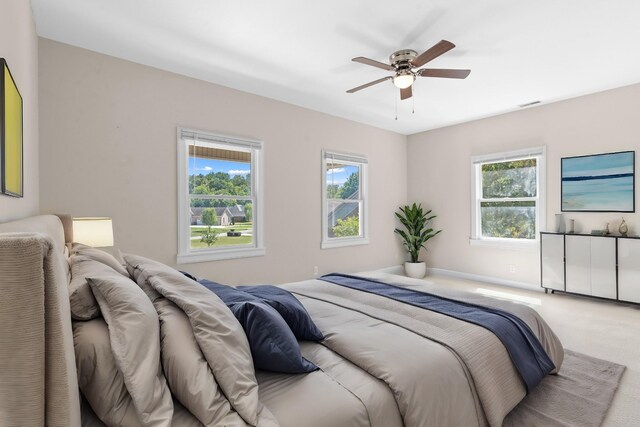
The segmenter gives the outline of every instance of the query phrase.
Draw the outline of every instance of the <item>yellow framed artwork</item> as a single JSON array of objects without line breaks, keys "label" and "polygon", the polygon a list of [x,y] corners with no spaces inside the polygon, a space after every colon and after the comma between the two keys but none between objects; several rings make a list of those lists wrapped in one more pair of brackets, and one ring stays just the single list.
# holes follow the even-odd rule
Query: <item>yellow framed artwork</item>
[{"label": "yellow framed artwork", "polygon": [[0,58],[0,176],[0,189],[3,194],[15,197],[23,197],[23,101],[5,59]]}]

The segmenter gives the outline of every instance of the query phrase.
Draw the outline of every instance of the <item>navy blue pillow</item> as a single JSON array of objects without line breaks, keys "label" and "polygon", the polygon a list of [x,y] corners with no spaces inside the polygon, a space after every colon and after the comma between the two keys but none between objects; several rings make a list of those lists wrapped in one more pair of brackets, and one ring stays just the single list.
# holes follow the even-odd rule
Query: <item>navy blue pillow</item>
[{"label": "navy blue pillow", "polygon": [[314,371],[319,368],[302,357],[296,337],[280,314],[260,298],[235,288],[210,281],[202,278],[199,283],[217,295],[230,309],[241,324],[249,341],[254,362],[256,368],[270,371],[286,373],[302,373]]},{"label": "navy blue pillow", "polygon": [[324,339],[324,336],[312,320],[304,307],[299,300],[286,290],[275,286],[267,285],[261,285],[257,286],[240,286],[239,289],[251,295],[262,299],[279,313],[289,326],[296,337],[301,340],[320,341]]},{"label": "navy blue pillow", "polygon": [[259,369],[276,372],[295,374],[311,372],[318,369],[315,365],[302,357],[298,342],[286,323],[277,311],[265,303],[252,301],[232,304],[229,307],[241,324],[249,341],[255,367]]},{"label": "navy blue pillow", "polygon": [[197,282],[199,283],[214,293],[228,306],[236,303],[249,302],[262,302],[262,299],[259,298],[248,293],[233,287],[221,284],[205,279],[201,279]]}]

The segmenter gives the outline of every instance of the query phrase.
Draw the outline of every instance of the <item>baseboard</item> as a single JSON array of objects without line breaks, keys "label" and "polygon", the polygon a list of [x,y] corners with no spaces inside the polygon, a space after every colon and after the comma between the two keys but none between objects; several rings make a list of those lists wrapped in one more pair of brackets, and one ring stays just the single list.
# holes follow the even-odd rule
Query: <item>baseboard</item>
[{"label": "baseboard", "polygon": [[[535,284],[531,283],[511,280],[494,277],[456,271],[438,268],[427,268],[427,274],[426,278],[428,279],[430,275],[439,275],[487,283],[542,292],[544,291],[539,284]],[[404,265],[396,265],[375,270],[377,272],[399,275],[404,275]]]},{"label": "baseboard", "polygon": [[394,265],[396,266],[392,266],[375,270],[377,272],[379,272],[389,274],[400,275],[404,275],[404,269],[403,265]]},{"label": "baseboard", "polygon": [[[516,280],[509,280],[491,276],[483,276],[479,274],[465,273],[460,271],[446,270],[443,268],[436,268],[428,267],[425,279],[429,279],[429,276],[433,274],[443,276],[454,277],[458,279],[472,280],[478,282],[490,283],[494,285],[508,286],[514,288],[527,289],[525,290],[531,291],[544,292],[540,285],[526,282],[520,282]],[[374,270],[381,273],[394,274],[404,276],[404,265],[395,265],[393,266]]]},{"label": "baseboard", "polygon": [[433,274],[446,276],[494,284],[542,292],[544,290],[537,284],[535,284],[499,278],[491,276],[487,276],[449,270],[437,268],[427,268],[427,275]]}]

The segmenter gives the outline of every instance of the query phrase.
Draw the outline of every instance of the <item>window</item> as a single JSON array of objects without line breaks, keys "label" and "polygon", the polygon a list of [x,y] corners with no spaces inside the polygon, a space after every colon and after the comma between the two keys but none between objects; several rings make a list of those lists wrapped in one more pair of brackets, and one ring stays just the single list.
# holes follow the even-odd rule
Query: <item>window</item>
[{"label": "window", "polygon": [[477,156],[472,159],[472,223],[471,244],[531,246],[538,241],[539,232],[544,226],[546,216],[545,207],[545,148],[538,148],[491,155]]},{"label": "window", "polygon": [[178,128],[178,230],[179,236],[178,263],[184,263],[264,255],[261,188],[262,156],[262,142],[210,134],[203,132]]},{"label": "window", "polygon": [[342,154],[323,150],[322,177],[323,186],[322,197],[322,248],[328,248],[364,244],[368,244],[367,221],[367,159],[361,156]]}]

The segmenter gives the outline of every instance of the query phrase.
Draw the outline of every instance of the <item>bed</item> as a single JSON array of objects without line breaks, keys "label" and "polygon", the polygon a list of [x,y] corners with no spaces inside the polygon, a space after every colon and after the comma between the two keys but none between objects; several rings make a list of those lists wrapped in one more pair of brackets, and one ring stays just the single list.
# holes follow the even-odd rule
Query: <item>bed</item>
[{"label": "bed", "polygon": [[[0,383],[0,425],[106,425],[166,425],[250,425],[291,427],[500,426],[507,415],[537,382],[524,375],[522,364],[536,365],[535,360],[517,359],[518,349],[487,326],[459,319],[477,309],[488,310],[479,317],[516,317],[533,340],[539,357],[549,361],[539,377],[559,370],[564,354],[560,341],[541,317],[527,306],[448,289],[429,282],[380,273],[354,277],[331,276],[279,286],[296,297],[325,338],[319,342],[299,340],[299,352],[319,369],[301,375],[255,370],[247,338],[219,298],[175,270],[139,256],[125,256],[127,270],[111,281],[137,283],[130,300],[144,294],[143,307],[154,307],[146,312],[152,333],[142,333],[144,322],[128,323],[133,318],[112,299],[123,298],[118,287],[107,288],[108,275],[104,271],[88,281],[102,312],[85,320],[71,319],[68,296],[74,279],[69,266],[89,266],[75,259],[91,257],[92,251],[74,251],[68,217],[44,215],[0,225],[0,274],[3,299],[0,320],[4,326],[0,333],[0,377],[10,379]],[[105,334],[104,357],[115,357],[113,372],[120,382],[116,406],[104,403],[113,391],[97,387],[95,339]],[[439,305],[454,304],[462,313],[443,313],[439,308],[426,310],[420,305],[425,296]],[[135,350],[135,343],[148,343]]]}]

